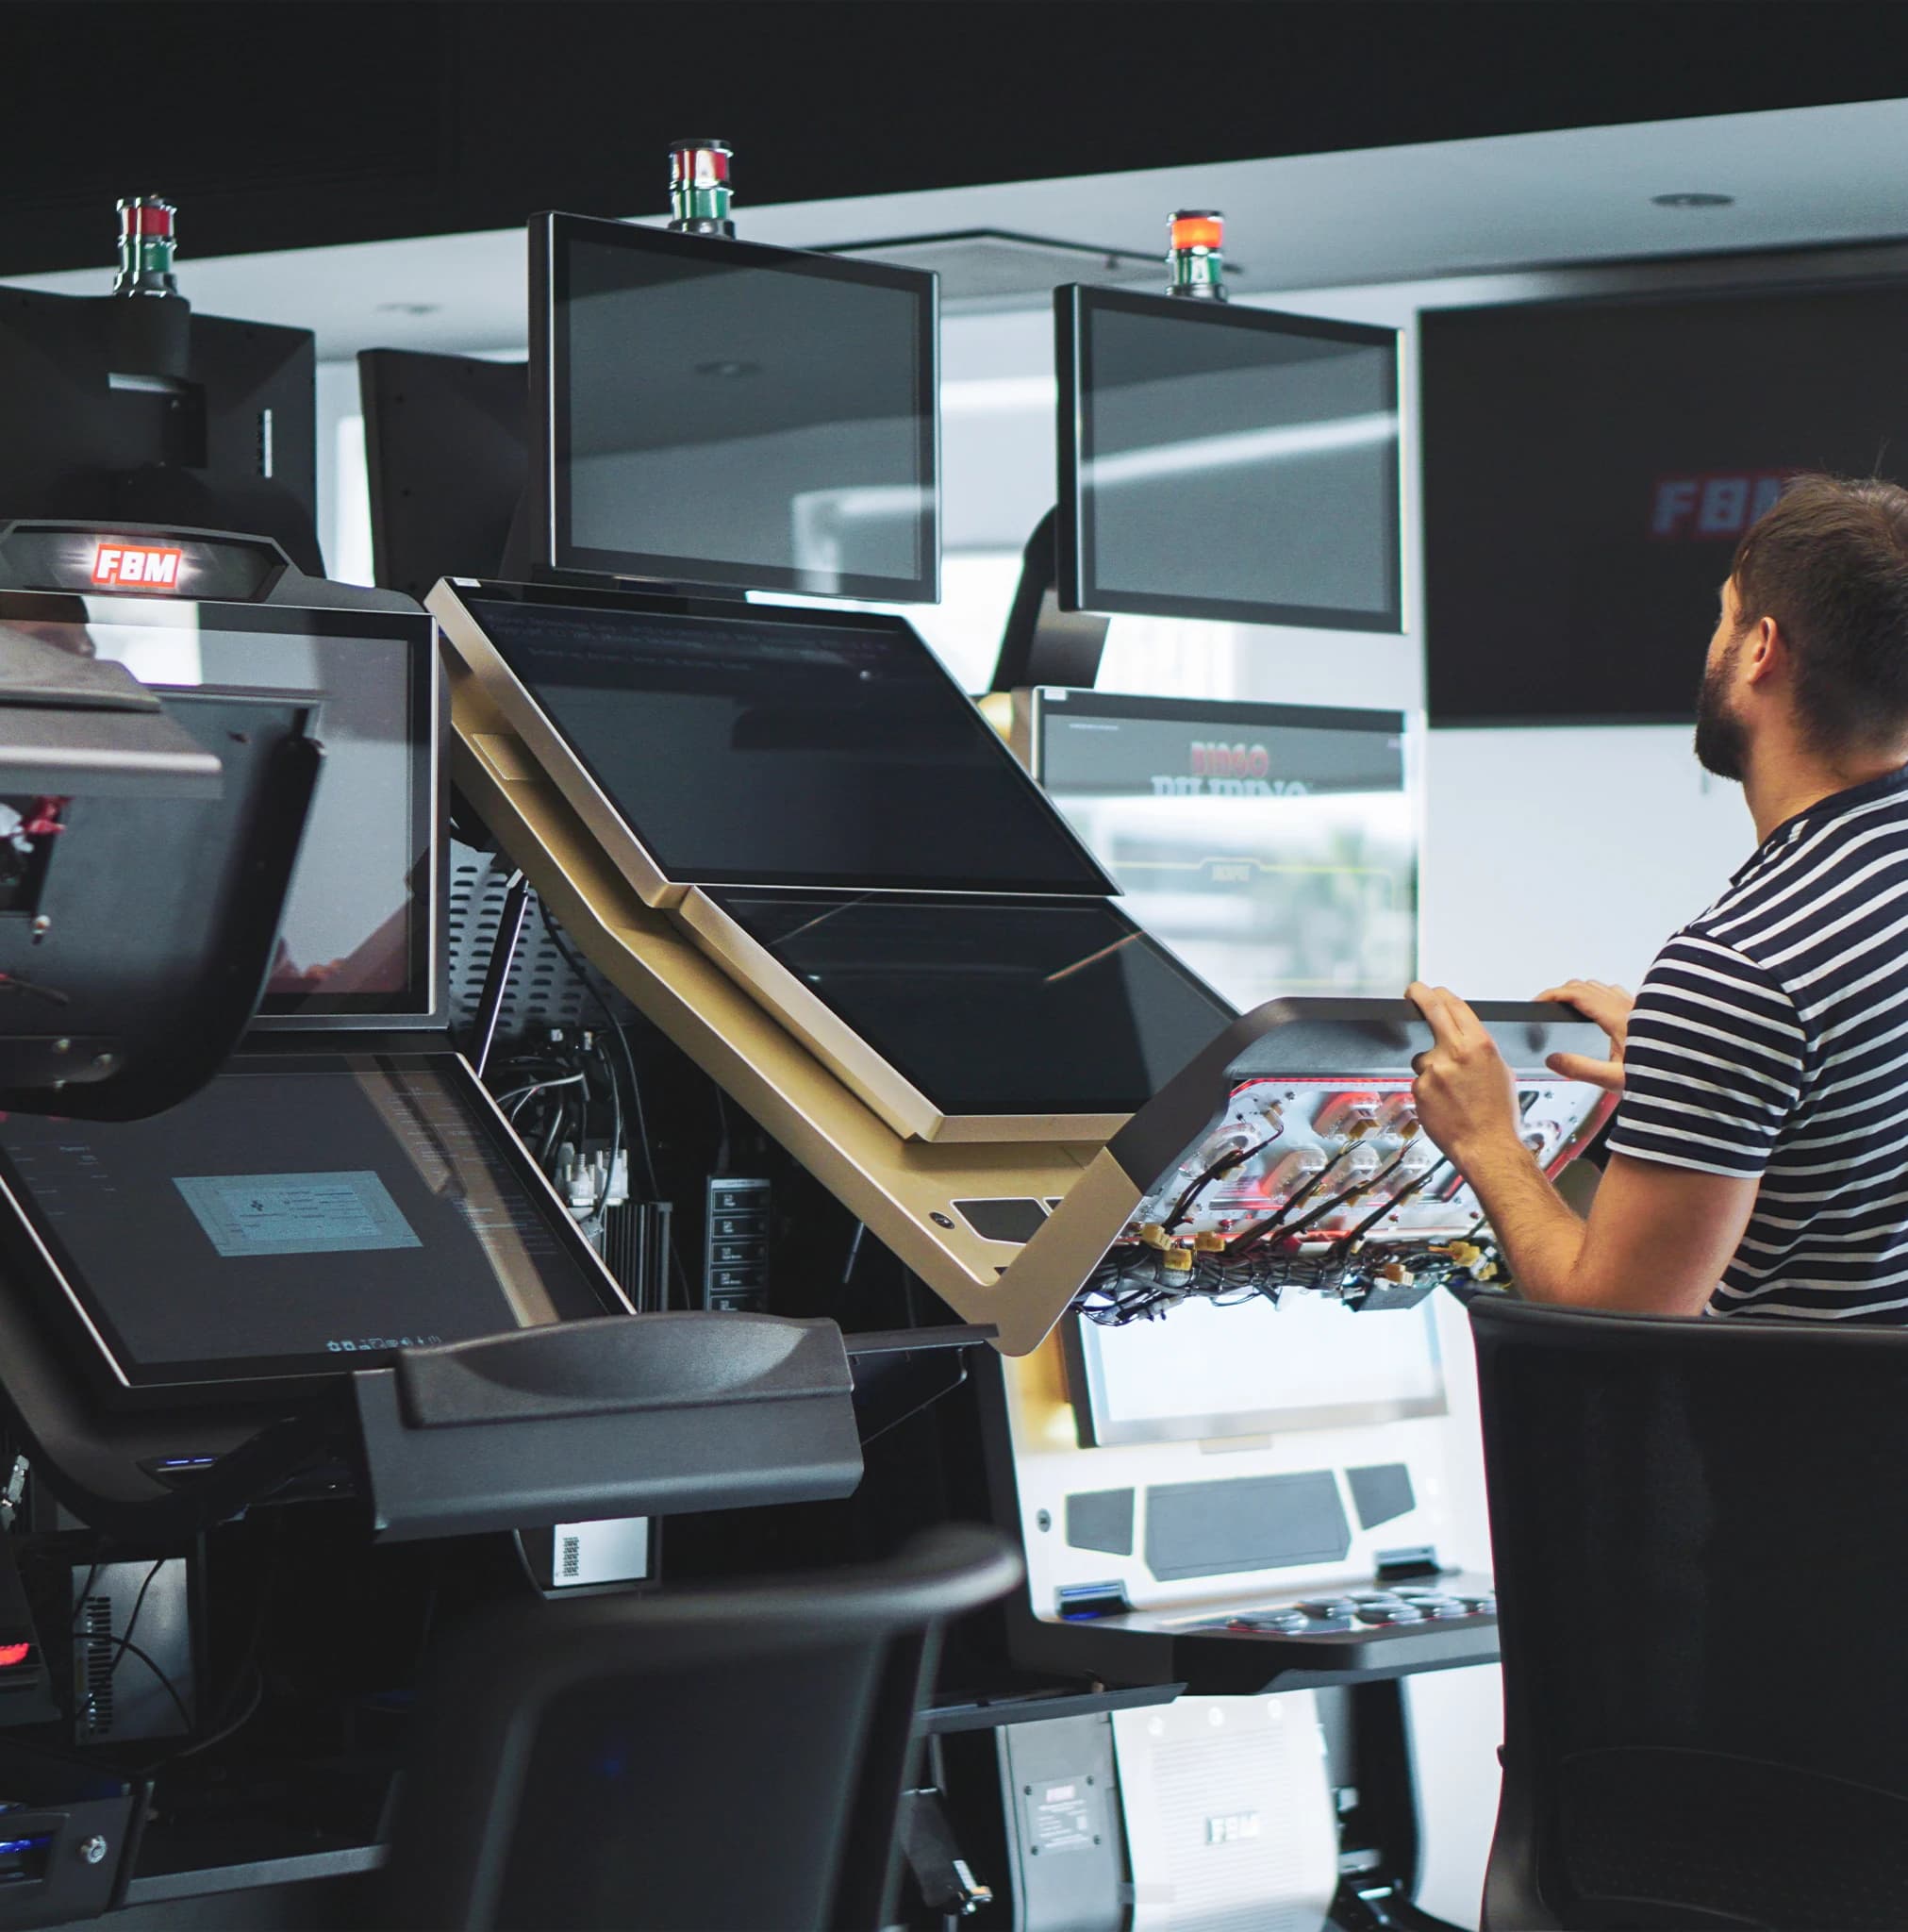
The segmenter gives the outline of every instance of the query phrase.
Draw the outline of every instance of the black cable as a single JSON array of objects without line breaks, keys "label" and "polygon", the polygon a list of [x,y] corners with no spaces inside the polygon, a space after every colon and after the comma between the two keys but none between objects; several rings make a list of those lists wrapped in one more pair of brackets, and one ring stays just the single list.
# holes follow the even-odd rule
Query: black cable
[{"label": "black cable", "polygon": [[1276,1133],[1249,1148],[1230,1150],[1193,1179],[1180,1196],[1164,1226],[1170,1234],[1183,1224],[1200,1194],[1214,1181],[1236,1169],[1271,1146],[1278,1137]]},{"label": "black cable", "polygon": [[145,1651],[127,1638],[116,1640],[118,1645],[113,1667],[116,1672],[121,1657],[130,1655],[145,1665],[165,1690],[189,1734],[193,1726],[193,1720],[170,1677]]},{"label": "black cable", "polygon": [[654,1201],[663,1199],[649,1138],[639,1081],[626,1034],[595,983],[594,977],[556,926],[544,901],[539,896],[539,915],[554,945],[575,974],[603,1016],[606,1029],[618,1042],[629,1081],[635,1120]]},{"label": "black cable", "polygon": [[1435,1174],[1451,1164],[1448,1158],[1440,1158],[1339,1239],[1347,1250],[1385,1217],[1424,1188]]},{"label": "black cable", "polygon": [[[1317,1224],[1346,1204],[1376,1189],[1402,1165],[1409,1148],[1400,1153],[1389,1164],[1368,1178],[1346,1189],[1315,1208],[1299,1222],[1283,1230],[1288,1238],[1295,1238]],[[1388,1211],[1392,1203],[1387,1203],[1384,1211]]]},{"label": "black cable", "polygon": [[1302,1206],[1323,1183],[1334,1168],[1351,1153],[1362,1141],[1350,1141],[1326,1161],[1325,1165],[1271,1215],[1250,1226],[1228,1244],[1228,1254],[1241,1255],[1281,1228],[1290,1214]]}]

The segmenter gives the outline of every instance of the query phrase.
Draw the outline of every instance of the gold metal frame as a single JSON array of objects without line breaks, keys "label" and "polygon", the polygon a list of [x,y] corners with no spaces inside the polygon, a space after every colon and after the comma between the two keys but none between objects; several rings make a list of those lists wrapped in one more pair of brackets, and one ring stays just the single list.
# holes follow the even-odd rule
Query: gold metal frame
[{"label": "gold metal frame", "polygon": [[451,650],[454,674],[458,667],[474,678],[507,728],[462,736],[503,783],[547,775],[579,815],[590,824],[606,853],[647,907],[661,908],[679,903],[686,889],[669,879],[579,759],[554,723],[497,651],[450,582],[441,579],[425,601]]},{"label": "gold metal frame", "polygon": [[[926,1141],[899,1133],[710,957],[678,920],[648,904],[623,869],[612,836],[620,822],[604,805],[583,812],[547,773],[497,698],[496,676],[458,649],[451,666],[454,776],[505,848],[595,966],[966,1321],[994,1324],[1001,1352],[1020,1356],[1038,1346],[1131,1214],[1139,1194],[1119,1165],[1096,1141],[989,1143]],[[984,1240],[957,1213],[954,1201],[1010,1197],[1060,1202],[1026,1246]],[[439,591],[431,601],[440,610],[453,600]]]}]

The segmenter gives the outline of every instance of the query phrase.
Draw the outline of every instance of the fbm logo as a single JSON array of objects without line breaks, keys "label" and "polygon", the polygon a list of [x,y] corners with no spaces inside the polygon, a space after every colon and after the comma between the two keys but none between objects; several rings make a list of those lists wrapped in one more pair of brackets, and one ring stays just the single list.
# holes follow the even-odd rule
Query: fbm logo
[{"label": "fbm logo", "polygon": [[91,576],[94,584],[166,589],[176,589],[183,554],[177,546],[157,546],[102,542],[97,546]]},{"label": "fbm logo", "polygon": [[1785,479],[1782,473],[1714,473],[1659,477],[1653,487],[1648,532],[1652,541],[1706,541],[1738,538],[1776,502]]}]

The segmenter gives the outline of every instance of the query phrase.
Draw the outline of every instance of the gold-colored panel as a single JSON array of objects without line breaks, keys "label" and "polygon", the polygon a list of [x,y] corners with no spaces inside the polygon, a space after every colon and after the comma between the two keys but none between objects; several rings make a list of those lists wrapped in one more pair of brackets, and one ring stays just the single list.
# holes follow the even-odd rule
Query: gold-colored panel
[{"label": "gold-colored panel", "polygon": [[[1094,1143],[950,1144],[900,1136],[699,947],[682,925],[645,902],[574,805],[548,778],[506,779],[476,745],[485,739],[521,736],[467,661],[453,676],[453,774],[500,841],[594,965],[965,1320],[995,1324],[1002,1352],[1020,1356],[1037,1346],[1127,1219],[1138,1197],[1116,1162]],[[952,1208],[954,1199],[1062,1196],[1060,1207],[1004,1272],[1000,1258],[1007,1250],[974,1234]]]}]

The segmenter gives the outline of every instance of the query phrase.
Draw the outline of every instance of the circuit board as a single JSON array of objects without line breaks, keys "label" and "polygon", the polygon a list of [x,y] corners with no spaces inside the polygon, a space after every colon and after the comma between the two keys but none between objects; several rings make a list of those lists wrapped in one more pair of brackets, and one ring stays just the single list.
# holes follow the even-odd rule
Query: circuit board
[{"label": "circuit board", "polygon": [[[1439,1286],[1483,1285],[1501,1275],[1496,1246],[1474,1193],[1419,1128],[1409,1077],[1359,1079],[1276,1076],[1241,1080],[1205,1136],[1148,1193],[1080,1296],[1081,1312],[1113,1324],[1159,1315],[1191,1294],[1222,1300],[1278,1297],[1289,1288],[1330,1292],[1359,1308],[1410,1307]],[[1524,1078],[1517,1086],[1523,1141],[1548,1175],[1558,1174],[1595,1138],[1614,1102],[1595,1088],[1559,1079]]]}]

